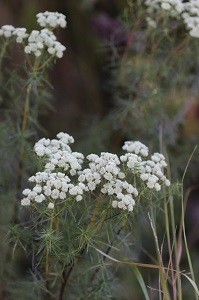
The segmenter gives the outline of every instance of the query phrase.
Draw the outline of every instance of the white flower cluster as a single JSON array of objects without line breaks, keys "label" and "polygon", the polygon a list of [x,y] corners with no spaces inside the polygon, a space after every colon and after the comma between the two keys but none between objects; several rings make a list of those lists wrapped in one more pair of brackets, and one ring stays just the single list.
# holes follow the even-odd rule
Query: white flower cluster
[{"label": "white flower cluster", "polygon": [[63,28],[66,27],[66,22],[65,18],[66,18],[63,14],[56,12],[46,12],[37,14],[37,21],[41,27],[46,27],[40,31],[34,30],[28,35],[26,28],[16,28],[11,25],[3,25],[0,29],[0,36],[7,38],[15,38],[17,43],[24,43],[24,52],[27,54],[33,54],[37,57],[41,56],[43,53],[48,52],[48,54],[58,58],[61,58],[63,55],[63,53],[67,48],[59,42],[54,34],[53,35],[52,29],[59,26]]},{"label": "white flower cluster", "polygon": [[45,166],[45,170],[51,171],[58,170],[62,170],[66,173],[68,173],[72,176],[76,175],[79,170],[81,170],[82,166],[81,165],[83,162],[84,157],[83,154],[77,152],[73,152],[71,153],[67,151],[64,151],[60,150],[58,151],[52,155],[48,161]]},{"label": "white flower cluster", "polygon": [[42,157],[44,164],[45,162],[44,172],[38,172],[36,175],[29,178],[29,181],[35,183],[36,185],[32,190],[26,189],[23,193],[26,197],[22,199],[21,203],[23,206],[27,206],[31,204],[31,199],[38,203],[51,199],[48,205],[48,208],[54,208],[54,201],[58,199],[62,201],[71,196],[74,196],[77,201],[82,200],[82,196],[85,191],[89,191],[88,187],[87,187],[80,181],[76,184],[72,184],[70,178],[66,175],[75,176],[81,169],[84,158],[83,154],[76,152],[72,152],[72,151],[69,145],[74,142],[73,137],[65,133],[61,132],[57,135],[57,139],[52,140],[43,138],[36,143],[34,149],[38,157]]},{"label": "white flower cluster", "polygon": [[16,42],[19,43],[23,43],[24,39],[26,39],[28,36],[27,32],[26,34],[27,29],[25,28],[17,28],[13,31],[13,35],[16,36]]},{"label": "white flower cluster", "polygon": [[83,163],[84,157],[82,153],[74,152],[73,153],[69,145],[74,142],[73,137],[65,133],[61,132],[57,134],[57,138],[52,140],[43,138],[36,143],[34,147],[36,154],[40,157],[44,157],[44,161],[46,161],[45,167],[45,171],[50,172],[55,170],[62,171],[68,173],[72,176],[76,175],[78,171],[82,168],[81,164]]},{"label": "white flower cluster", "polygon": [[101,193],[106,194],[112,199],[112,205],[115,209],[117,207],[125,210],[132,211],[135,203],[134,197],[138,196],[138,190],[130,184],[125,180],[125,174],[121,170],[119,166],[120,165],[120,161],[117,155],[110,153],[106,152],[102,152],[100,156],[93,154],[88,155],[87,158],[89,161],[89,165],[90,169],[84,170],[78,179],[87,183],[87,185],[91,191],[96,189],[97,185],[101,183],[101,190],[100,188]]},{"label": "white flower cluster", "polygon": [[70,144],[74,143],[74,138],[66,133],[60,132],[61,133],[57,134],[57,139],[50,140],[50,139],[43,138],[38,141],[35,145],[34,148],[35,153],[36,151],[37,156],[41,157],[45,156],[47,157],[51,157],[52,155],[52,154],[56,153],[60,150],[66,151],[71,153],[72,151],[69,145]]},{"label": "white flower cluster", "polygon": [[[167,166],[164,156],[158,153],[152,155],[150,160],[146,160],[145,157],[148,156],[148,148],[143,144],[137,141],[135,142],[130,141],[126,142],[123,148],[127,153],[119,157],[115,154],[103,152],[99,155],[91,154],[87,156],[88,163],[87,168],[83,168],[84,160],[83,153],[73,152],[69,145],[74,142],[74,137],[62,132],[57,135],[57,139],[52,140],[43,138],[36,143],[34,149],[38,157],[40,157],[44,165],[44,171],[36,173],[36,175],[29,178],[29,181],[36,185],[31,189],[26,189],[23,191],[24,197],[21,201],[22,206],[29,206],[32,202],[40,203],[45,200],[48,208],[53,209],[56,201],[64,201],[69,198],[72,198],[81,201],[85,193],[89,193],[95,191],[99,191],[104,197],[110,199],[113,208],[119,208],[125,210],[132,211],[135,204],[135,198],[139,196],[138,188],[143,188],[143,183],[147,189],[159,191],[162,184],[169,186],[170,182],[163,173],[163,168]],[[128,182],[127,178],[133,178],[135,175],[137,178],[137,188]]]},{"label": "white flower cluster", "polygon": [[[189,34],[193,37],[199,38],[199,1],[197,0],[191,0],[187,1],[179,0],[145,0],[145,4],[148,6],[147,10],[150,15],[157,11],[160,11],[166,13],[171,16],[182,20],[188,29],[189,30]],[[153,23],[153,20],[149,17],[147,20],[149,26],[154,27],[155,23]]]},{"label": "white flower cluster", "polygon": [[140,168],[138,171],[140,174],[140,179],[144,181],[149,189],[154,189],[157,191],[161,190],[161,184],[165,184],[166,186],[170,186],[170,182],[166,177],[163,172],[163,168],[167,166],[166,161],[165,163],[165,158],[162,154],[158,153],[154,153],[151,157],[151,160],[143,161],[140,166]]},{"label": "white flower cluster", "polygon": [[141,155],[146,157],[147,156],[149,151],[147,146],[138,141],[133,141],[135,142],[130,141],[126,141],[123,147],[121,148],[124,150],[129,151],[127,152],[132,152],[136,154],[141,154]]},{"label": "white flower cluster", "polygon": [[191,36],[194,37],[199,38],[199,1],[197,0],[190,0],[189,2],[185,2],[184,5],[184,10],[182,16],[183,20],[187,27]]},{"label": "white flower cluster", "polygon": [[46,48],[48,52],[48,53],[57,57],[60,58],[63,56],[63,52],[64,52],[66,48],[61,43],[57,41],[56,36],[50,31],[46,28],[40,31],[34,30],[31,32],[28,38],[28,43],[26,47],[25,45],[24,52],[28,54],[32,53],[36,56],[39,57]]},{"label": "white flower cluster", "polygon": [[47,11],[43,13],[39,13],[36,15],[37,19],[37,23],[42,27],[48,28],[48,27],[53,29],[57,27],[60,27],[65,28],[67,23],[66,22],[66,17],[62,13],[54,12],[49,12]]},{"label": "white flower cluster", "polygon": [[76,185],[72,184],[69,177],[63,173],[59,172],[55,173],[47,172],[37,172],[36,175],[29,178],[29,182],[36,183],[32,190],[30,189],[26,189],[22,192],[25,197],[21,200],[21,206],[29,206],[32,200],[37,203],[41,203],[45,200],[48,200],[48,208],[53,209],[54,207],[54,201],[57,200],[62,201],[66,199],[70,196],[76,196],[76,200],[78,201],[82,200],[82,195],[86,188],[84,184],[80,184]]},{"label": "white flower cluster", "polygon": [[121,156],[120,160],[127,165],[127,169],[129,169],[143,181],[147,183],[146,184],[147,188],[152,189],[156,189],[154,190],[159,191],[161,188],[161,184],[164,184],[168,186],[171,185],[169,181],[163,173],[163,168],[167,166],[164,156],[162,154],[156,153],[151,156],[151,160],[145,160],[143,161],[141,157],[135,154],[129,153],[126,154]]},{"label": "white flower cluster", "polygon": [[12,37],[14,30],[15,32],[15,27],[11,25],[3,25],[0,29],[0,36],[5,36],[3,37],[8,38]]},{"label": "white flower cluster", "polygon": [[8,38],[14,37],[16,38],[16,42],[18,43],[22,43],[24,40],[25,39],[29,36],[26,32],[28,30],[25,28],[15,28],[14,26],[10,25],[3,25],[0,30],[0,36],[5,36],[3,37]]},{"label": "white flower cluster", "polygon": [[120,156],[120,160],[124,163],[126,163],[127,167],[128,168],[134,172],[134,171],[136,172],[140,167],[140,163],[142,162],[142,158],[136,154],[132,153],[127,153],[124,155]]}]

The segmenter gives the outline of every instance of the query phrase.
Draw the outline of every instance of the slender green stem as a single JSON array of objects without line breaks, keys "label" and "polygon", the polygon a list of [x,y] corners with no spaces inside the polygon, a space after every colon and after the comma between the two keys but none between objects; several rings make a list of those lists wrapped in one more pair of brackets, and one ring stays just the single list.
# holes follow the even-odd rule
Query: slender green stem
[{"label": "slender green stem", "polygon": [[[106,250],[105,254],[107,255],[109,254],[116,239],[118,237],[125,226],[126,224],[126,220],[124,220],[123,223],[116,233],[115,237],[114,238],[111,242],[109,247]],[[100,267],[96,268],[91,279],[91,283],[93,282],[97,274],[100,270]],[[105,261],[107,257],[105,256],[103,256],[103,262]]]},{"label": "slender green stem", "polygon": [[[17,180],[16,187],[17,195],[21,190],[22,178],[24,166],[24,157],[25,153],[24,140],[23,142],[25,132],[26,132],[28,125],[29,109],[30,95],[32,87],[32,85],[33,84],[29,83],[26,89],[26,93],[24,105],[22,120],[22,124],[21,131],[22,140],[20,144],[19,153],[19,159],[17,175]],[[16,201],[14,211],[14,219],[17,223],[18,215],[18,204]]]},{"label": "slender green stem", "polygon": [[[62,281],[58,297],[58,300],[62,300],[64,295],[64,292],[70,276],[74,268],[76,263],[78,260],[83,254],[86,248],[85,243],[84,241],[81,241],[80,244],[83,245],[80,252],[76,257],[74,262],[72,262],[68,271],[67,273],[66,271],[66,267],[63,268],[62,277]],[[87,231],[91,229],[92,229],[93,225],[94,225],[97,213],[99,209],[100,204],[101,194],[100,194],[98,198],[96,200],[96,205],[93,211],[93,213],[91,217],[90,221],[87,228]]]},{"label": "slender green stem", "polygon": [[[182,190],[182,229],[184,240],[185,248],[188,261],[191,275],[192,280],[195,282],[196,282],[194,272],[192,263],[187,242],[185,226],[184,218],[185,214],[185,210],[188,198],[188,195],[185,199],[185,203],[184,205],[183,189]],[[198,300],[198,296],[196,292],[193,294],[195,295],[195,299]]]},{"label": "slender green stem", "polygon": [[161,252],[159,246],[157,234],[156,227],[155,229],[154,214],[152,207],[151,209],[151,216],[149,216],[150,222],[154,237],[157,254],[158,265],[160,266],[159,270],[160,282],[163,292],[164,297],[162,299],[169,300],[171,299],[169,293],[167,285],[167,279],[165,274],[165,270],[162,259]]},{"label": "slender green stem", "polygon": [[[48,243],[46,246],[46,256],[45,271],[45,276],[46,280],[47,280],[49,273],[49,252]],[[50,230],[51,232],[53,228],[54,214],[54,209],[51,215],[49,228]]]},{"label": "slender green stem", "polygon": [[177,281],[177,286],[178,300],[182,300],[182,287],[181,282],[180,267],[180,263],[178,259],[179,256],[177,244],[177,239],[176,234],[175,223],[174,208],[173,201],[173,197],[174,196],[170,195],[169,205],[170,209],[171,223],[171,227],[174,244],[174,248],[175,260],[176,273],[175,277]]},{"label": "slender green stem", "polygon": [[[167,230],[167,238],[170,237],[169,231],[170,227],[169,224],[171,224],[171,228],[173,241],[174,254],[175,260],[175,267],[176,269],[175,274],[175,278],[173,277],[174,273],[174,269],[172,265],[171,264],[172,274],[172,278],[173,292],[174,299],[182,300],[182,294],[181,275],[180,268],[179,253],[178,244],[179,240],[177,240],[176,233],[176,225],[175,218],[173,201],[173,197],[172,193],[170,193],[169,198],[169,213],[167,208],[167,204],[165,202],[164,204],[166,207],[166,213],[165,218],[169,219],[168,218],[169,214],[170,211],[170,220],[166,220],[166,223],[168,227]],[[170,165],[168,162],[167,174],[170,181],[171,183],[171,174]],[[166,149],[164,152],[166,153],[167,157],[167,161],[169,161],[169,158],[167,154]],[[167,243],[171,245],[171,242],[167,241],[169,242]],[[169,249],[171,249],[171,246],[169,246]],[[164,194],[165,194],[165,190],[164,189]],[[165,198],[165,196],[164,195],[164,200]],[[172,264],[172,259],[171,262]]]},{"label": "slender green stem", "polygon": [[[185,248],[188,261],[191,275],[193,281],[196,282],[192,263],[191,259],[187,242],[185,226],[185,221],[184,223],[185,216],[185,212],[188,199],[189,193],[186,196],[184,200],[183,185],[185,176],[190,163],[193,156],[197,148],[197,146],[196,145],[192,153],[189,158],[189,159],[185,168],[185,170],[182,177],[182,183],[181,200],[182,218],[182,229],[184,240]],[[196,292],[193,294],[195,295],[195,299],[198,300],[198,296]]]},{"label": "slender green stem", "polygon": [[[65,267],[62,273],[62,282],[59,295],[58,298],[58,300],[62,300],[64,295],[64,291],[68,282],[70,276],[76,264],[76,263],[83,254],[87,246],[85,241],[81,241],[81,243],[79,243],[83,246],[79,248],[81,249],[80,253],[76,256],[75,260],[71,265],[67,273],[66,274]],[[96,219],[97,214],[99,211],[100,206],[100,202],[102,195],[101,193],[98,198],[96,200],[96,205],[94,209],[89,223],[87,229],[87,231],[89,231],[94,227]],[[107,214],[109,207],[107,209],[103,211],[100,222],[98,224],[94,229],[92,234],[96,234],[100,229]]]},{"label": "slender green stem", "polygon": [[100,194],[96,201],[97,202],[91,218],[90,221],[89,225],[88,226],[87,230],[89,230],[93,227],[96,217],[97,213],[99,210],[101,197],[102,195]]},{"label": "slender green stem", "polygon": [[3,44],[0,55],[0,71],[2,67],[2,65],[3,57],[5,53],[8,43],[9,44],[7,40],[5,40],[5,42]]},{"label": "slender green stem", "polygon": [[[165,193],[165,190],[164,192],[164,210],[165,220],[166,232],[168,247],[170,256],[171,272],[172,281],[173,295],[173,299],[176,300],[177,300],[177,294],[175,281],[175,277],[173,269],[174,269],[173,266],[172,251],[171,242],[170,231],[169,220],[169,216],[167,204]],[[176,244],[175,241],[175,236],[174,238],[174,248]]]}]

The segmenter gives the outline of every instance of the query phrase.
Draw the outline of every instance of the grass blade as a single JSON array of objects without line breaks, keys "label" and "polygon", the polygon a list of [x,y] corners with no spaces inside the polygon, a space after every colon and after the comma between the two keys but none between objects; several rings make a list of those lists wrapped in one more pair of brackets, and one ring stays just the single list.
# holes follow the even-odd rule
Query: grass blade
[{"label": "grass blade", "polygon": [[146,300],[150,300],[146,285],[145,284],[142,276],[140,272],[136,266],[134,266],[133,269],[135,275],[139,283],[144,295]]}]

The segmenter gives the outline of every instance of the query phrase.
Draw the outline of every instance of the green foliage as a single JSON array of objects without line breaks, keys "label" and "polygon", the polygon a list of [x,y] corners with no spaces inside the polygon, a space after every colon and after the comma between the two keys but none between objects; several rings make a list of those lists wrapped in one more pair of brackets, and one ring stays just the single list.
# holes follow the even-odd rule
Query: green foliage
[{"label": "green foliage", "polygon": [[[173,177],[176,180],[182,176],[185,164],[198,141],[198,130],[194,128],[194,120],[190,120],[188,113],[194,103],[198,103],[198,39],[191,37],[180,19],[176,19],[169,16],[161,15],[161,11],[151,14],[147,12],[144,1],[128,1],[129,6],[122,17],[123,24],[128,32],[128,39],[124,48],[114,47],[113,55],[106,65],[106,72],[110,72],[110,79],[105,83],[107,91],[111,96],[111,109],[107,115],[103,116],[102,121],[94,119],[91,126],[86,131],[91,140],[88,145],[93,152],[97,146],[98,151],[104,151],[105,142],[111,150],[118,151],[124,140],[132,139],[150,143],[151,147],[162,151],[166,148],[171,165]],[[150,27],[147,21],[147,17],[153,18],[157,24],[156,28]],[[194,179],[198,174],[194,161],[192,171]],[[93,143],[93,138],[97,132],[97,142]]]}]

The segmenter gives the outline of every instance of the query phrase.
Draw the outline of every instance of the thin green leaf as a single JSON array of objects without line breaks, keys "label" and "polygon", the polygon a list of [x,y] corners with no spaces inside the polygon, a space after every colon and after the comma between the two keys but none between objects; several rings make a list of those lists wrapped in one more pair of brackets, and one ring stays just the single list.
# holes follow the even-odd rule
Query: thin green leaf
[{"label": "thin green leaf", "polygon": [[186,277],[189,281],[193,287],[198,297],[199,297],[199,290],[195,282],[187,275],[183,273],[181,274]]},{"label": "thin green leaf", "polygon": [[140,272],[136,266],[133,266],[133,270],[138,281],[142,290],[146,300],[150,300],[146,285],[145,284],[142,276]]}]

